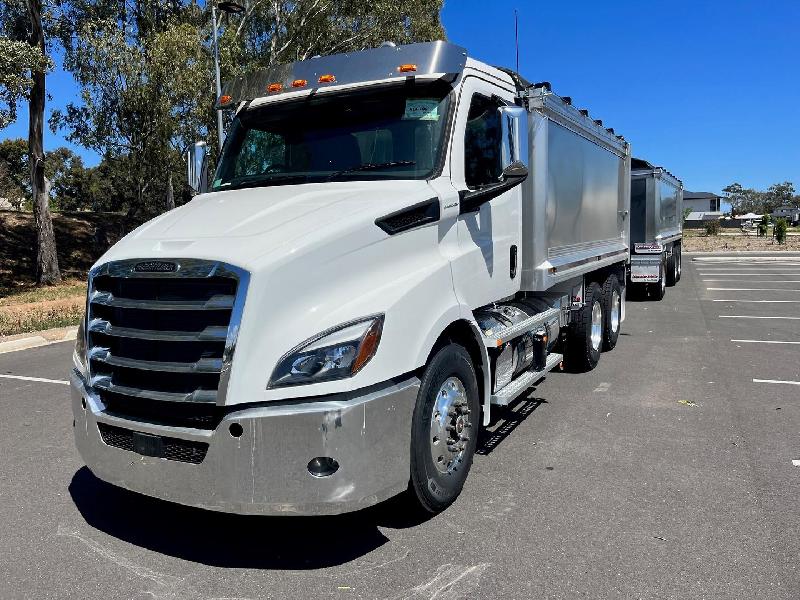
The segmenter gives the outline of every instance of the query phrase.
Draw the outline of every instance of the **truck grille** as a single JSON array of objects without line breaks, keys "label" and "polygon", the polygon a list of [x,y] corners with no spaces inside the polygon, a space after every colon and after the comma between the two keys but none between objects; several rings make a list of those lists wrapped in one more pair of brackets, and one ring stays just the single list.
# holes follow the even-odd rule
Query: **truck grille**
[{"label": "truck grille", "polygon": [[130,260],[105,263],[90,273],[86,332],[90,379],[89,386],[102,401],[108,413],[121,417],[166,425],[211,429],[215,428],[221,419],[229,372],[249,277],[245,271],[223,263],[193,259],[178,259],[169,261],[150,261]]}]

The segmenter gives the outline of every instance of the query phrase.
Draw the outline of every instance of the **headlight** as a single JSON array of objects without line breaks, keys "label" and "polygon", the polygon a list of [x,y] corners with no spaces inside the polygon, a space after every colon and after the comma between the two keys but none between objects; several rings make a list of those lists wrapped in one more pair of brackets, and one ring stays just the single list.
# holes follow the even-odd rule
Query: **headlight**
[{"label": "headlight", "polygon": [[268,387],[272,388],[329,381],[351,377],[360,371],[373,357],[380,341],[384,316],[380,315],[348,323],[322,333],[304,342],[289,352],[281,359],[273,372]]},{"label": "headlight", "polygon": [[86,344],[85,329],[85,323],[86,317],[84,315],[79,323],[76,336],[76,341],[73,356],[73,362],[75,366],[84,378],[87,376]]}]

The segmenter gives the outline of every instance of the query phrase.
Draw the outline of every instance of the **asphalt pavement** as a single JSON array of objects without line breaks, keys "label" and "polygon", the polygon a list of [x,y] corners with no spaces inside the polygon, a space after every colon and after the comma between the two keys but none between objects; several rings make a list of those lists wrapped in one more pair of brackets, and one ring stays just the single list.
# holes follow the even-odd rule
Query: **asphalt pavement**
[{"label": "asphalt pavement", "polygon": [[68,342],[0,356],[0,598],[208,600],[272,598],[415,599],[506,598],[800,598],[800,384],[800,257],[735,257],[723,260],[686,254],[682,281],[661,302],[631,301],[617,349],[603,355],[596,371],[581,375],[555,373],[509,410],[484,436],[470,476],[459,500],[443,514],[423,522],[407,518],[395,501],[353,515],[331,518],[268,518],[232,516],[178,506],[121,490],[97,480],[83,465],[73,446],[67,380],[73,347]]}]

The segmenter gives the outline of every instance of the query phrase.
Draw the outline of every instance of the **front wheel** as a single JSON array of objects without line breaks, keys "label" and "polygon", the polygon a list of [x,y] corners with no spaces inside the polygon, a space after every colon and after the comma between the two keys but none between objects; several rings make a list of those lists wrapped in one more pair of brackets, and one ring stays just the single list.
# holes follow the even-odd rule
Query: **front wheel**
[{"label": "front wheel", "polygon": [[477,379],[472,361],[467,351],[459,344],[451,343],[437,351],[426,368],[422,379],[412,420],[410,494],[420,508],[429,513],[437,513],[448,507],[459,495],[469,472],[476,449],[480,406]]}]

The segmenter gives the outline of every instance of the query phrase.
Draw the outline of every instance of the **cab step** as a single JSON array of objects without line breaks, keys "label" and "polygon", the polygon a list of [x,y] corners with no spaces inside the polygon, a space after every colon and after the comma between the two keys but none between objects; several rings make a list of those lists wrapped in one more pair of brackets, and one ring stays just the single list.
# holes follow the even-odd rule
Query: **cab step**
[{"label": "cab step", "polygon": [[526,333],[537,329],[547,322],[561,314],[561,307],[556,307],[536,314],[526,319],[502,329],[492,331],[490,335],[484,334],[484,343],[487,348],[496,348],[501,346],[508,341]]},{"label": "cab step", "polygon": [[491,396],[491,404],[495,405],[504,406],[509,404],[525,391],[543,378],[547,373],[551,371],[559,365],[563,359],[563,355],[556,353],[551,353],[546,360],[544,369],[540,371],[526,371]]}]

